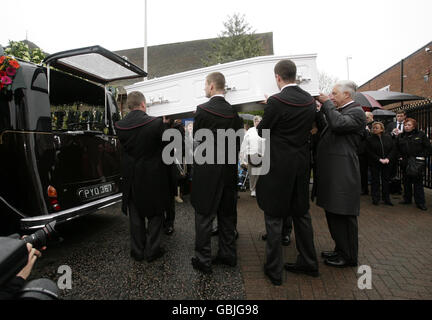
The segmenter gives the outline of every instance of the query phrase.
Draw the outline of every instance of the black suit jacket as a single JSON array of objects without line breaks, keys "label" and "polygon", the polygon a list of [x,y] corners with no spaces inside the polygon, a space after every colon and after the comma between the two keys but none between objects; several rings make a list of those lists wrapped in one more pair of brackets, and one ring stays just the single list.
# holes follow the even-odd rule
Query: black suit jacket
[{"label": "black suit jacket", "polygon": [[268,215],[278,217],[285,217],[289,215],[303,215],[307,213],[309,208],[310,153],[309,139],[316,112],[316,106],[315,101],[310,94],[297,86],[291,86],[285,88],[279,93],[269,98],[264,112],[263,119],[257,127],[258,134],[263,138],[263,129],[270,129],[270,141],[266,140],[265,154],[270,153],[270,171],[265,175],[260,176],[256,186],[258,206]]},{"label": "black suit jacket", "polygon": [[[235,190],[237,183],[237,164],[238,154],[240,147],[240,138],[236,139],[235,144],[235,164],[227,164],[228,150],[228,143],[226,140],[225,149],[225,164],[217,164],[217,156],[222,150],[217,146],[217,129],[232,129],[236,131],[243,128],[243,120],[239,117],[237,111],[222,97],[218,96],[210,99],[208,102],[198,106],[194,118],[194,124],[193,128],[194,134],[194,139],[197,140],[196,134],[199,129],[208,129],[212,131],[215,143],[213,145],[215,152],[214,164],[205,163],[201,164],[194,162],[192,181],[192,187],[191,202],[197,213],[206,215],[210,214],[212,209],[216,207],[218,199],[216,197],[218,189],[227,187]],[[233,207],[231,212],[225,212],[225,214],[235,214],[235,208]],[[205,143],[205,138],[197,144]]]},{"label": "black suit jacket", "polygon": [[162,161],[162,150],[164,145],[162,138],[165,127],[161,119],[148,116],[146,113],[140,110],[133,110],[122,120],[118,121],[115,125],[122,148],[122,180],[123,204],[122,209],[124,213],[127,213],[128,205],[131,194],[133,194],[133,201],[141,216],[146,217],[150,217],[162,213],[166,205],[168,198],[168,172],[167,168]]},{"label": "black suit jacket", "polygon": [[391,134],[393,130],[397,127],[397,122],[393,122],[388,124],[387,125],[385,128],[385,132],[389,134]]},{"label": "black suit jacket", "polygon": [[326,117],[327,125],[323,131],[318,147],[317,154],[317,205],[334,214],[349,215],[359,215],[360,207],[360,197],[361,185],[359,161],[357,154],[363,131],[366,125],[366,117],[364,112],[360,105],[354,102],[341,109],[336,109],[330,100],[323,104],[321,111]]}]

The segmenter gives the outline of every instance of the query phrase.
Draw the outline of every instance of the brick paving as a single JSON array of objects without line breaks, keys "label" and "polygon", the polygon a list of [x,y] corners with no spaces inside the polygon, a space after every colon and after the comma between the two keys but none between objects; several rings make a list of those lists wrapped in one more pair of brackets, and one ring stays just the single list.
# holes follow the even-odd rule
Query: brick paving
[{"label": "brick paving", "polygon": [[[265,259],[265,242],[260,239],[265,230],[263,212],[259,209],[255,199],[250,197],[250,192],[240,193],[238,204],[238,228],[240,235],[238,242],[238,256],[247,299],[280,300],[292,299],[323,300],[329,299],[368,300],[432,299],[432,192],[426,189],[426,202],[431,208],[423,212],[412,205],[399,205],[402,196],[392,195],[393,208],[385,205],[373,206],[369,196],[361,196],[361,211],[359,219],[359,265],[369,265],[372,271],[372,289],[359,289],[357,284],[360,275],[354,267],[341,269],[326,266],[320,256],[320,251],[333,249],[334,245],[330,235],[323,210],[312,203],[310,211],[313,223],[315,245],[319,259],[320,277],[316,278],[284,272],[283,286],[273,286],[263,273],[263,267]],[[284,249],[284,262],[294,262],[297,254],[293,231],[291,244]]]}]

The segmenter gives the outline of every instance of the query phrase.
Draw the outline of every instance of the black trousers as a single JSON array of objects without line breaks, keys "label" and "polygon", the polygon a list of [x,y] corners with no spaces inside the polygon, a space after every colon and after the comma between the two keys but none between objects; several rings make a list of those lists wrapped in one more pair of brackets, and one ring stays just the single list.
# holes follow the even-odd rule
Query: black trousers
[{"label": "black trousers", "polygon": [[[379,201],[381,194],[384,201],[390,201],[390,189],[391,169],[390,164],[385,164],[378,163],[380,164],[375,164],[370,166],[371,174],[371,193],[373,201]],[[381,188],[381,193],[380,191]]]},{"label": "black trousers", "polygon": [[412,201],[413,193],[413,187],[414,189],[414,200],[417,205],[425,205],[425,197],[423,183],[423,177],[411,178],[407,176],[405,172],[403,172],[403,177],[404,193],[403,197],[406,202],[410,202]]},{"label": "black trousers", "polygon": [[367,194],[368,194],[368,159],[366,155],[358,155],[360,168],[361,182],[361,187],[362,193]]},{"label": "black trousers", "polygon": [[[139,257],[141,258],[154,256],[160,250],[161,238],[161,234],[163,222],[163,216],[162,211],[158,214],[149,218],[145,218],[140,215],[133,202],[134,201],[129,201],[129,215],[130,223],[131,245],[131,252],[135,257]],[[148,223],[146,227],[146,219]]]},{"label": "black trousers", "polygon": [[171,193],[170,193],[168,201],[166,205],[165,212],[165,214],[164,227],[169,228],[167,227],[172,227],[174,226],[175,216],[175,195]]},{"label": "black trousers", "polygon": [[282,234],[283,237],[287,236],[291,236],[292,231],[293,227],[293,220],[292,216],[288,216],[283,219]]},{"label": "black trousers", "polygon": [[195,212],[195,231],[196,235],[195,242],[195,257],[203,264],[207,266],[211,266],[211,234],[213,221],[217,216],[218,226],[218,251],[217,256],[231,262],[236,263],[237,259],[235,231],[237,220],[237,212],[236,208],[237,198],[237,193],[236,186],[224,186],[222,181],[221,185],[218,189],[215,198],[215,203],[209,212]]},{"label": "black trousers", "polygon": [[336,214],[326,211],[326,217],[329,229],[331,236],[335,243],[335,251],[339,253],[344,259],[351,263],[358,263],[358,227],[357,216],[353,215],[344,215]]},{"label": "black trousers", "polygon": [[[265,214],[265,222],[267,235],[266,246],[266,262],[264,267],[271,276],[277,279],[282,279],[283,265],[283,254],[281,240],[284,221],[284,218],[280,217],[276,217]],[[294,229],[296,242],[296,246],[298,253],[296,264],[303,266],[312,270],[318,270],[318,262],[313,239],[313,231],[310,214],[308,213],[302,216],[292,216],[292,220],[294,225]]]}]

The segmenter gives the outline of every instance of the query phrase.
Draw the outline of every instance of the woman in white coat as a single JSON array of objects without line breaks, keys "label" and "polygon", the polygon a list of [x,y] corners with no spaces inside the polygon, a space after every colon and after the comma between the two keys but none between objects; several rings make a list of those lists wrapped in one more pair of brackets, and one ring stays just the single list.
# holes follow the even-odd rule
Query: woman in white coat
[{"label": "woman in white coat", "polygon": [[259,136],[257,132],[256,128],[262,119],[260,116],[256,116],[253,118],[254,126],[249,129],[246,133],[243,140],[240,151],[240,163],[247,166],[248,171],[249,175],[249,182],[251,194],[252,198],[256,196],[256,192],[255,190],[259,175],[252,175],[252,167],[256,166],[260,166],[259,158],[262,157],[264,150],[264,139]]}]

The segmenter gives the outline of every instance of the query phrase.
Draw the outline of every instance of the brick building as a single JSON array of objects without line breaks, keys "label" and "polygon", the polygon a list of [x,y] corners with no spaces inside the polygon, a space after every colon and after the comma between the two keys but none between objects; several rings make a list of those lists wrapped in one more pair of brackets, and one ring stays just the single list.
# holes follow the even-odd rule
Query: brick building
[{"label": "brick building", "polygon": [[[398,62],[359,87],[358,91],[382,90],[403,92],[424,97],[428,99],[432,99],[432,41],[427,44],[407,57]],[[394,104],[384,107],[387,109],[392,109],[400,106],[400,104]]]},{"label": "brick building", "polygon": [[[397,103],[385,106],[385,109],[390,109],[393,111],[404,110],[408,117],[416,119],[417,123],[419,129],[425,132],[428,137],[432,139],[432,42],[430,42],[424,46],[365,83],[359,87],[358,91],[365,91],[382,90],[403,92],[420,96],[426,98],[423,100],[413,101],[409,101],[402,103]],[[432,188],[432,159],[429,155],[426,160],[426,171],[423,180],[424,186],[428,188]]]}]

